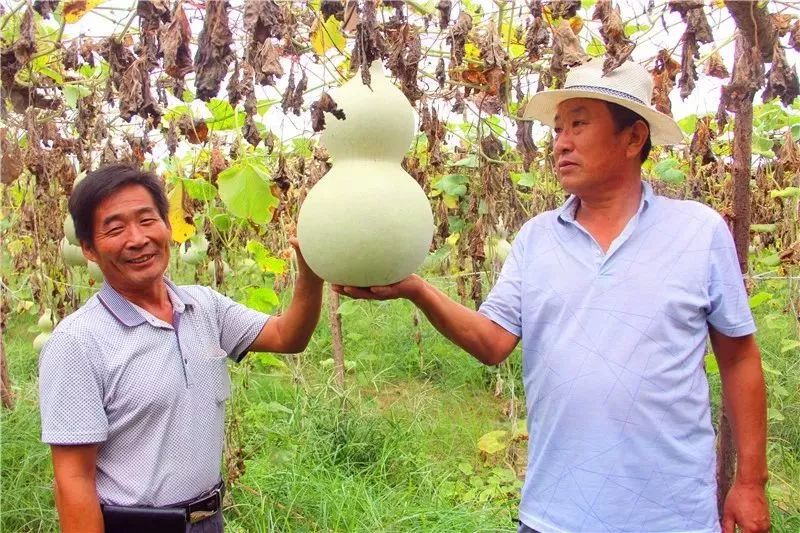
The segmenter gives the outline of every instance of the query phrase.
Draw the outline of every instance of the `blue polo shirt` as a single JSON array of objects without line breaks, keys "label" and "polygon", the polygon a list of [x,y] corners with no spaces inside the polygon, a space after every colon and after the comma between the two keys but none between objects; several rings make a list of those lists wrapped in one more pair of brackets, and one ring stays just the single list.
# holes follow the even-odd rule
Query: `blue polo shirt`
[{"label": "blue polo shirt", "polygon": [[209,288],[200,286],[177,286],[164,279],[174,312],[173,324],[168,324],[127,300],[108,284],[56,327],[39,358],[39,384],[43,442],[58,445],[98,443],[96,485],[101,503],[134,506],[164,506],[191,499],[211,489],[219,481],[224,440],[225,404],[232,390],[227,367],[228,359],[240,360],[270,317],[239,304]]},{"label": "blue polo shirt", "polygon": [[723,219],[713,209],[696,202],[670,199],[656,195],[645,182],[639,210],[605,253],[574,216],[579,200],[571,196],[560,209],[539,214],[521,228],[499,279],[479,311],[523,340],[523,377],[528,415],[529,460],[519,516],[527,526],[543,532],[719,532],[716,499],[714,435],[710,413],[709,391],[704,366],[709,324],[728,337],[745,336],[755,331],[731,235]]}]

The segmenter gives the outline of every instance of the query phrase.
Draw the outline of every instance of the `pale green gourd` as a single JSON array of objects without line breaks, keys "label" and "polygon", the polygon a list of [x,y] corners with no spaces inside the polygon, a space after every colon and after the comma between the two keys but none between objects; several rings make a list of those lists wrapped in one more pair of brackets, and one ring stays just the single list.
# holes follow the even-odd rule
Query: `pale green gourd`
[{"label": "pale green gourd", "polygon": [[74,223],[72,216],[69,214],[67,214],[64,220],[63,225],[64,234],[70,244],[78,246],[79,242],[76,235]]},{"label": "pale green gourd", "polygon": [[40,353],[42,349],[45,344],[50,338],[53,334],[50,332],[42,332],[34,338],[33,343],[33,347],[36,352]]},{"label": "pale green gourd", "polygon": [[343,121],[326,112],[326,127],[320,141],[333,158],[333,167],[310,191],[301,208],[298,219],[298,237],[304,258],[315,273],[330,283],[353,286],[377,286],[395,283],[410,275],[423,263],[430,246],[434,229],[433,217],[428,199],[414,179],[402,169],[400,163],[413,138],[415,126],[413,109],[401,91],[386,78],[381,63],[375,60],[371,67],[371,89],[363,84],[359,73],[331,95],[346,117]]},{"label": "pale green gourd", "polygon": [[68,267],[87,266],[87,260],[79,246],[74,245],[69,242],[68,237],[64,237],[60,244],[62,257],[65,263]]},{"label": "pale green gourd", "polygon": [[104,276],[100,268],[96,263],[92,261],[88,261],[88,273],[90,278],[95,281],[99,283],[104,281]]}]

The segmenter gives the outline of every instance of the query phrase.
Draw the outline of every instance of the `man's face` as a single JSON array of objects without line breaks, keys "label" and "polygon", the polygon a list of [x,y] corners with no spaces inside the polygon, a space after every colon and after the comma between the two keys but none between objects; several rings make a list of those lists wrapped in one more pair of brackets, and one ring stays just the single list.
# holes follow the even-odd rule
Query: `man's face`
[{"label": "man's face", "polygon": [[160,281],[168,266],[171,231],[167,223],[161,218],[151,195],[142,185],[130,185],[122,188],[99,204],[95,211],[93,229],[94,245],[90,247],[86,244],[81,245],[87,258],[97,263],[109,283],[118,290],[129,291],[147,288]]},{"label": "man's face", "polygon": [[556,172],[563,187],[569,193],[581,193],[606,184],[608,179],[618,178],[626,164],[626,151],[627,145],[624,132],[616,133],[612,117],[608,107],[603,101],[585,98],[578,98],[565,101],[558,105],[554,128],[554,151]]}]

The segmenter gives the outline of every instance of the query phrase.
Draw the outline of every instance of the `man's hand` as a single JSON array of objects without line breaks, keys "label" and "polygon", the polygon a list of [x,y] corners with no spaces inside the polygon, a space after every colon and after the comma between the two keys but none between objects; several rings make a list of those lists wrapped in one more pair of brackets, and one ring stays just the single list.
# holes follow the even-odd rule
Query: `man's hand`
[{"label": "man's hand", "polygon": [[311,281],[318,282],[323,282],[310,268],[304,258],[301,251],[298,239],[292,236],[289,240],[290,245],[294,248],[298,265],[298,277],[302,277]]},{"label": "man's hand", "polygon": [[737,524],[743,533],[765,533],[769,531],[770,527],[769,511],[763,485],[749,485],[737,482],[733,485],[728,494],[725,501],[722,521],[723,533],[735,533]]},{"label": "man's hand", "polygon": [[424,288],[424,281],[418,276],[414,274],[394,284],[386,286],[366,287],[367,288],[336,285],[332,285],[332,289],[338,293],[356,299],[385,300],[401,298],[405,298],[413,301],[415,296],[419,294]]}]

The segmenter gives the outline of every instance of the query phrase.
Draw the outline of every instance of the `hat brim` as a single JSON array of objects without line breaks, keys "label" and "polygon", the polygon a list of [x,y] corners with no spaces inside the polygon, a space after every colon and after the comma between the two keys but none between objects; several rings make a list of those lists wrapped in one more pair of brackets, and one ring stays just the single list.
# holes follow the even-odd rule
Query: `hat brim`
[{"label": "hat brim", "polygon": [[647,106],[624,98],[589,90],[577,89],[562,89],[539,92],[533,95],[525,107],[523,117],[537,120],[548,126],[553,126],[558,105],[565,100],[577,98],[590,98],[615,103],[632,110],[644,118],[649,123],[651,138],[651,142],[655,145],[668,145],[679,144],[684,141],[683,132],[675,121],[670,117]]}]

